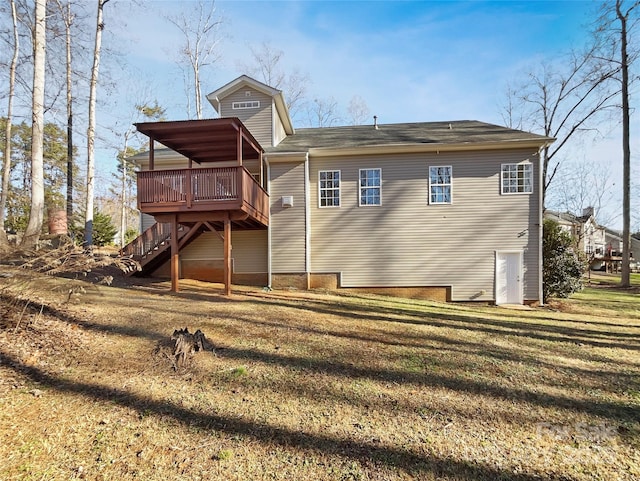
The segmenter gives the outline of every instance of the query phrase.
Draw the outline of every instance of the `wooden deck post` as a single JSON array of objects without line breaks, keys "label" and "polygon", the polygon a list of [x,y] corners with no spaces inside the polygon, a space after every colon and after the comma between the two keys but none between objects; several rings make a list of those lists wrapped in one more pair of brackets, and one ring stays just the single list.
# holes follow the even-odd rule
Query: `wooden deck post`
[{"label": "wooden deck post", "polygon": [[224,273],[225,295],[231,295],[231,273],[232,269],[231,258],[231,222],[228,218],[224,220]]},{"label": "wooden deck post", "polygon": [[178,231],[177,213],[172,217],[171,228],[171,235],[170,239],[171,255],[171,292],[179,292],[179,254]]},{"label": "wooden deck post", "polygon": [[237,141],[236,150],[237,161],[239,165],[242,165],[243,161],[242,143],[243,141],[243,131],[241,126],[239,126],[238,129]]},{"label": "wooden deck post", "polygon": [[155,157],[154,150],[155,152],[154,139],[150,138],[149,159],[149,171],[153,171],[155,167]]}]

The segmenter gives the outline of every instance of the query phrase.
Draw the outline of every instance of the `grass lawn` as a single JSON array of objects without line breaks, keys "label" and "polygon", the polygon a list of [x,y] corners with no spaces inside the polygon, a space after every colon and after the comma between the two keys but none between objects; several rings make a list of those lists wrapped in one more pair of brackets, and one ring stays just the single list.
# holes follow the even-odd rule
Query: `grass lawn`
[{"label": "grass lawn", "polygon": [[[181,480],[640,480],[640,304],[637,293],[596,286],[550,308],[515,310],[478,305],[442,304],[369,295],[349,295],[238,289],[230,299],[221,296],[219,286],[184,280],[181,294],[168,294],[168,283],[123,287],[96,286],[54,277],[31,277],[13,270],[14,277],[0,279],[4,302],[0,327],[0,479]],[[174,329],[201,329],[216,346],[215,353],[199,352],[190,366],[174,371],[166,347]],[[31,298],[30,305],[12,300],[18,292]]]}]

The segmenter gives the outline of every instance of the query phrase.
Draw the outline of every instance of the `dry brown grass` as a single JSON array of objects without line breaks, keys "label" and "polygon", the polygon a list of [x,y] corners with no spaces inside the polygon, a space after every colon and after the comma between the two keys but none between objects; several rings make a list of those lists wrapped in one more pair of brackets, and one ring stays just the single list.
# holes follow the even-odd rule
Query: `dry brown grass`
[{"label": "dry brown grass", "polygon": [[[11,270],[13,277],[0,279],[0,289],[6,304],[0,336],[0,479],[289,480],[399,480],[406,479],[497,480],[631,480],[640,478],[640,311],[634,307],[637,295],[620,293],[628,302],[618,314],[619,296],[589,308],[589,290],[566,304],[573,312],[543,310],[513,311],[490,307],[443,304],[363,295],[356,296],[240,289],[229,299],[221,296],[219,286],[184,280],[182,293],[170,295],[166,283],[124,287],[97,286],[74,280],[38,276]],[[198,353],[190,367],[176,372],[156,348],[181,327],[203,330],[216,346],[215,353]],[[31,302],[25,312],[15,296],[28,291]]]}]

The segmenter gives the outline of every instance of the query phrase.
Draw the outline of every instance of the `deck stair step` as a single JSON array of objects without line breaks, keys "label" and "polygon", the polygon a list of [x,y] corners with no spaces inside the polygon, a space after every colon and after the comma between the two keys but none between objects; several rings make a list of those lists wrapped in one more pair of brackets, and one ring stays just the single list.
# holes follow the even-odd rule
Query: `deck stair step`
[{"label": "deck stair step", "polygon": [[[170,251],[171,223],[155,223],[136,238],[121,250],[121,255],[131,258],[139,262],[142,270],[142,274],[148,273],[161,265],[164,261],[168,259]],[[190,227],[180,224],[178,231],[178,242],[189,233]]]}]

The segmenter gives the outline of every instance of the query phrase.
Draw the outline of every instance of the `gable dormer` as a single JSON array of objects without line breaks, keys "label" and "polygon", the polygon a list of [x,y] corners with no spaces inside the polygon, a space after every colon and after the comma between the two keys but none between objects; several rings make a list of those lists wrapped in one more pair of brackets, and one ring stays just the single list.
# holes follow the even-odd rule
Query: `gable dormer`
[{"label": "gable dormer", "polygon": [[288,135],[292,135],[294,131],[282,92],[250,77],[243,75],[207,95],[208,100],[221,117],[238,117],[248,129],[256,140],[264,147],[271,147],[276,146]]}]

